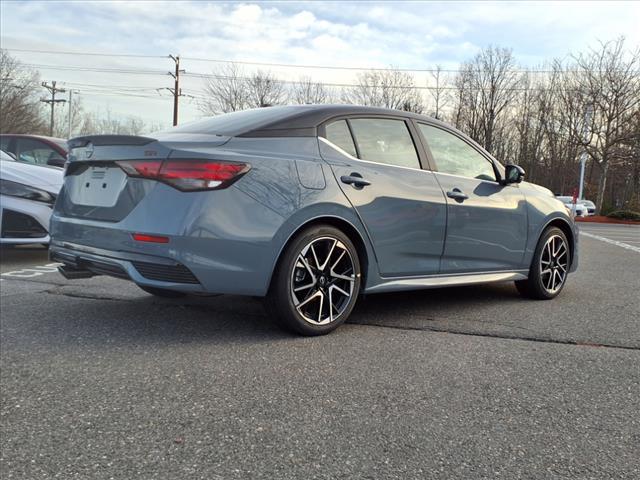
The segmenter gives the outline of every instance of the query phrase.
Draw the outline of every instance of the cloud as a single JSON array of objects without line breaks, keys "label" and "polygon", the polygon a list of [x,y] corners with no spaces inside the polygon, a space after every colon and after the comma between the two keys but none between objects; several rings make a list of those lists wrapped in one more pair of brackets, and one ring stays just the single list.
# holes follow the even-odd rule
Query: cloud
[{"label": "cloud", "polygon": [[[452,69],[490,43],[513,48],[515,56],[524,64],[537,65],[553,57],[564,57],[571,51],[582,50],[600,40],[607,40],[626,34],[630,45],[639,45],[640,35],[635,23],[640,16],[640,4],[632,2],[516,2],[385,2],[337,2],[227,3],[198,1],[164,2],[139,1],[63,2],[27,1],[0,3],[1,45],[10,48],[32,48],[143,54],[165,56],[171,53],[191,57],[283,63],[381,67],[391,65],[407,68],[426,68],[437,63]],[[162,73],[150,76],[47,70],[41,70],[47,79],[102,84],[148,86],[150,92],[170,85],[171,79],[162,72],[171,68],[171,60],[19,54],[19,58],[28,63],[154,69]],[[102,100],[124,111],[148,116],[169,115],[171,105],[165,98],[147,99],[143,108],[133,100],[125,101],[114,97],[86,96],[98,103]],[[355,71],[274,69],[279,76],[294,79],[303,74],[325,81],[346,82],[354,80]],[[185,60],[182,66],[189,72],[209,72],[218,64]],[[185,78],[184,87],[196,92],[202,88],[202,79]],[[199,115],[197,109],[184,98],[184,119]]]}]

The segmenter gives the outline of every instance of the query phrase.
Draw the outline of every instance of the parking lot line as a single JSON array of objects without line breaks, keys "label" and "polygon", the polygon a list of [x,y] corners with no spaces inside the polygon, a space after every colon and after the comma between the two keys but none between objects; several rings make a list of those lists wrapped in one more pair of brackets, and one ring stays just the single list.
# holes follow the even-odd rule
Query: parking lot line
[{"label": "parking lot line", "polygon": [[54,273],[58,271],[57,267],[63,264],[60,263],[52,263],[40,266],[36,266],[18,270],[7,272],[0,273],[0,277],[21,278],[30,278],[42,275],[49,273]]},{"label": "parking lot line", "polygon": [[604,242],[624,248],[635,252],[640,253],[640,248],[617,240],[612,239],[584,231],[580,231],[580,234],[590,238],[596,239]]}]

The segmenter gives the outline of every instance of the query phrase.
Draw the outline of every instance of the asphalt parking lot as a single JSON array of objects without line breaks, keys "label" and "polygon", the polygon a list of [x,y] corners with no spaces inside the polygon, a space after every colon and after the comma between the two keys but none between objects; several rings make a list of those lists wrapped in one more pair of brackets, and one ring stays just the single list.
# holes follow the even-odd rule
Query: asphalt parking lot
[{"label": "asphalt parking lot", "polygon": [[106,277],[70,282],[59,276],[41,248],[2,250],[0,346],[1,374],[1,475],[2,479],[263,478],[640,478],[640,227],[584,225],[581,237],[581,265],[559,298],[549,302],[521,300],[511,283],[374,296],[361,300],[349,323],[325,338],[300,338],[283,333],[268,321],[258,300],[227,296],[172,301],[153,298],[131,284]]}]

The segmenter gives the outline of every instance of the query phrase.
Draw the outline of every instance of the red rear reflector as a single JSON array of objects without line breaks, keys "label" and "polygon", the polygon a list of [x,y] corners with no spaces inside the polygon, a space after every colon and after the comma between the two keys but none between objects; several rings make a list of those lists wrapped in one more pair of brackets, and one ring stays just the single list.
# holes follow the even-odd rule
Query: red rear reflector
[{"label": "red rear reflector", "polygon": [[169,243],[169,238],[164,236],[158,236],[142,234],[138,233],[134,233],[132,236],[134,240],[142,242],[159,243]]},{"label": "red rear reflector", "polygon": [[161,181],[181,190],[188,191],[207,190],[227,187],[250,169],[249,164],[220,161],[202,160],[171,160],[159,161],[135,160],[133,161],[121,161],[115,162],[130,176],[148,178]]}]

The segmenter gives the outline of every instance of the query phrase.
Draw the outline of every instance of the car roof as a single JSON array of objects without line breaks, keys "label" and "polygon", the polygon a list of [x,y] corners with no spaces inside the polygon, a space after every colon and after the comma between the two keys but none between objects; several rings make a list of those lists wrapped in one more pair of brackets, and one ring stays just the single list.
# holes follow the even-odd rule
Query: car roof
[{"label": "car roof", "polygon": [[281,130],[314,129],[335,117],[361,115],[383,115],[408,118],[436,123],[446,126],[444,123],[427,116],[405,111],[386,108],[340,104],[333,105],[317,104],[310,105],[298,105],[270,107],[279,113],[287,111],[289,114],[277,120],[245,133],[239,136],[258,136],[263,131],[266,137],[269,131]]},{"label": "car roof", "polygon": [[234,112],[222,115],[204,118],[200,120],[179,126],[159,133],[164,134],[188,133],[213,134],[226,136],[249,137],[311,136],[316,136],[318,127],[325,122],[342,116],[367,115],[380,115],[404,118],[411,118],[441,125],[447,127],[444,123],[426,116],[404,111],[384,108],[352,105],[314,105],[294,105],[266,107]]},{"label": "car roof", "polygon": [[11,137],[30,138],[46,140],[52,142],[65,142],[68,140],[61,138],[53,137],[41,135],[27,134],[20,134],[4,133],[0,135],[0,136],[5,137]]}]

